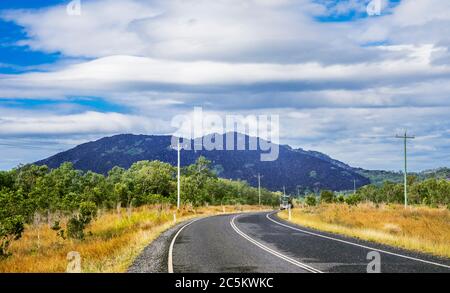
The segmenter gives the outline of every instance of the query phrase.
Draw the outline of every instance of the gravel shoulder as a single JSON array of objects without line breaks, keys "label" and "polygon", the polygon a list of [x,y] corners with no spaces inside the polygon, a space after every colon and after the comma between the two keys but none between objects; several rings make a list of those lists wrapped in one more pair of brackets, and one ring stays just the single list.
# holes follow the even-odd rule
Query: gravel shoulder
[{"label": "gravel shoulder", "polygon": [[191,219],[180,223],[172,227],[165,231],[156,239],[146,247],[143,251],[134,261],[132,265],[128,268],[127,273],[168,273],[168,252],[171,240],[177,231],[183,226],[193,220]]}]

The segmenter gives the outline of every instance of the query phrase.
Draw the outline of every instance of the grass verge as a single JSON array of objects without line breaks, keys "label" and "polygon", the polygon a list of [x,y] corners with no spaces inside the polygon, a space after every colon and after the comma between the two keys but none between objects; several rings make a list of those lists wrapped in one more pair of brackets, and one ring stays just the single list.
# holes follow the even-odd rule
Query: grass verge
[{"label": "grass verge", "polygon": [[28,226],[22,238],[12,243],[11,248],[12,255],[6,259],[0,260],[0,272],[13,272],[28,273],[43,272],[48,273],[65,272],[67,265],[67,254],[72,251],[79,252],[82,258],[82,272],[125,272],[132,262],[143,250],[146,246],[159,236],[162,232],[176,224],[173,215],[177,213],[177,223],[193,218],[220,214],[260,210],[258,206],[219,206],[201,207],[197,209],[186,207],[177,212],[172,207],[159,205],[157,206],[148,206],[135,209],[129,218],[124,210],[119,214],[115,212],[103,213],[88,227],[85,240],[64,240],[46,224]]},{"label": "grass verge", "polygon": [[[343,204],[324,204],[314,207],[296,208],[292,210],[291,222],[304,226],[319,230],[353,237],[414,251],[450,258],[450,211],[445,208],[432,208],[421,206],[408,207],[407,209],[400,205],[377,205],[367,203],[354,206]],[[283,211],[278,214],[282,219],[288,220],[288,211]]]}]

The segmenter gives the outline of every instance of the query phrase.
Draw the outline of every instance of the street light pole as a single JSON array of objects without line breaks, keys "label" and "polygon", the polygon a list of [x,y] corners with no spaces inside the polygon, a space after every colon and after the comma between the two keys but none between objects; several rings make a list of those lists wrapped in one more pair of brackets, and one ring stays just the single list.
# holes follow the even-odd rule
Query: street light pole
[{"label": "street light pole", "polygon": [[407,140],[410,139],[415,139],[415,136],[409,136],[407,135],[407,131],[405,131],[404,135],[400,136],[401,135],[396,135],[396,138],[399,138],[404,140],[404,202],[405,208],[406,208],[408,204],[407,189]]}]

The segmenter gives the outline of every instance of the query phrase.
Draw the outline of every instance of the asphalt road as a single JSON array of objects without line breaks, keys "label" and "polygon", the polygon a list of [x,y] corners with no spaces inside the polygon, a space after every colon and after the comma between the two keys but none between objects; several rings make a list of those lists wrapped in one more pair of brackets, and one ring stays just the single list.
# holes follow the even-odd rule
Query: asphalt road
[{"label": "asphalt road", "polygon": [[273,213],[264,213],[217,216],[203,219],[192,222],[178,230],[172,239],[168,257],[168,271],[178,273],[248,273],[252,272],[265,273],[302,273],[339,272],[366,273],[369,263],[379,256],[380,266],[369,266],[373,270],[380,268],[382,273],[430,273],[439,272],[450,273],[450,260],[418,254],[368,242],[321,232],[290,224],[280,219]]}]

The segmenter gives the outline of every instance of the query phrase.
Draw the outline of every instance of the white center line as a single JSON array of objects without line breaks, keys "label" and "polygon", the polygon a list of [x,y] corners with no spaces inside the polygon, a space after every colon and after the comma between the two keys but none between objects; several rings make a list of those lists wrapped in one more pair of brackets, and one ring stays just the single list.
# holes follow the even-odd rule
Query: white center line
[{"label": "white center line", "polygon": [[292,264],[305,270],[309,272],[316,273],[323,273],[323,272],[312,267],[280,253],[268,247],[257,241],[241,231],[236,225],[235,223],[235,219],[241,215],[237,216],[233,217],[231,221],[230,222],[231,226],[235,231],[237,233],[245,239],[269,253]]}]

